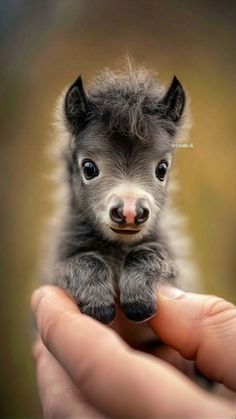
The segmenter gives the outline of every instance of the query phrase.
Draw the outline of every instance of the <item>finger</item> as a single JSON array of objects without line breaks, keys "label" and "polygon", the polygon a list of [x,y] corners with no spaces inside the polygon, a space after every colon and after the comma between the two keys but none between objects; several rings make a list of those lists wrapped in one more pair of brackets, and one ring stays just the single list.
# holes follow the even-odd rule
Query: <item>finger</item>
[{"label": "finger", "polygon": [[[214,388],[214,395],[215,393],[215,382],[209,379],[202,375],[196,367],[196,363],[194,361],[188,360],[182,356],[179,352],[170,347],[166,345],[162,344],[162,345],[147,348],[147,352],[150,353],[156,357],[165,361],[172,365],[192,380],[203,388],[209,390]],[[227,394],[230,392],[227,390]]]},{"label": "finger", "polygon": [[38,338],[33,347],[33,352],[36,364],[38,389],[43,411],[43,417],[46,419],[55,418],[74,418],[99,419],[106,418],[100,414],[94,409],[86,403],[83,400],[81,395],[71,379],[62,367],[50,353],[43,344],[40,338]]},{"label": "finger", "polygon": [[125,316],[120,306],[118,306],[116,312],[116,317],[114,322],[109,326],[114,330],[133,348],[147,353],[164,360],[165,361],[174,366],[190,378],[197,382],[198,378],[198,374],[196,374],[195,363],[192,361],[187,360],[181,356],[179,352],[168,346],[163,344],[150,328],[147,323],[136,324],[129,321]]},{"label": "finger", "polygon": [[[112,330],[85,315],[80,314],[74,303],[62,290],[49,286],[35,292],[32,299],[32,306],[43,342],[64,368],[89,402],[101,411],[109,416],[116,417],[130,417],[134,418],[147,417],[157,417],[157,412],[160,417],[166,416],[171,417],[193,417],[198,411],[200,417],[206,416],[213,417],[220,414],[224,417],[232,413],[231,406],[208,395],[171,367],[161,361],[153,362],[153,358],[147,355],[140,355],[136,352],[129,349]],[[175,403],[171,404],[168,401],[170,394],[175,394]]]},{"label": "finger", "polygon": [[189,377],[189,378],[194,379],[196,378],[196,372],[194,375],[194,370],[195,370],[194,366],[194,362],[187,360],[181,356],[179,352],[170,347],[166,345],[159,345],[155,346],[149,345],[150,346],[146,348],[147,353],[149,353],[154,356],[170,364]]},{"label": "finger", "polygon": [[164,287],[159,290],[158,298],[159,308],[157,315],[149,322],[150,325],[160,338],[164,342],[180,352],[186,359],[196,360],[196,364],[199,370],[210,379],[221,382],[229,388],[236,390],[236,307],[232,304],[218,297],[183,292],[169,287]]}]

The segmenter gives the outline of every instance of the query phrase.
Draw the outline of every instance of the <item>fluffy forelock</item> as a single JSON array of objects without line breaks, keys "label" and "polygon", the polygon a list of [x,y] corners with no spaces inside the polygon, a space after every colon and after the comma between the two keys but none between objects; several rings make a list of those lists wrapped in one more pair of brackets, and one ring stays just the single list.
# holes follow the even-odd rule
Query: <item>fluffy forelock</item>
[{"label": "fluffy forelock", "polygon": [[115,72],[108,70],[99,73],[88,88],[88,96],[93,106],[92,115],[101,117],[111,130],[120,132],[122,134],[134,135],[144,139],[146,138],[148,126],[150,129],[150,122],[157,122],[170,130],[175,128],[173,123],[164,119],[162,106],[159,102],[164,95],[165,91],[165,87],[159,83],[154,73],[144,68],[134,68],[129,67]]}]

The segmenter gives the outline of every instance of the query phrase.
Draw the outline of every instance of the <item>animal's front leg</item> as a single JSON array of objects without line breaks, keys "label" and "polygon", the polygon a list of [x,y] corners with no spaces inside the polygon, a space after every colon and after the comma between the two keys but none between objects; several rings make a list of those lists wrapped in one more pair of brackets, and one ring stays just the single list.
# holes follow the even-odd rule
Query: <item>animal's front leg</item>
[{"label": "animal's front leg", "polygon": [[158,247],[152,249],[145,247],[140,247],[130,253],[126,259],[120,281],[120,301],[127,318],[133,321],[140,322],[148,319],[156,313],[157,307],[157,289],[159,281],[164,281],[173,282],[175,275],[174,265],[166,251]]},{"label": "animal's front leg", "polygon": [[59,268],[59,285],[70,293],[75,300],[82,312],[106,324],[111,323],[115,316],[115,302],[114,304],[115,293],[113,285],[113,275],[111,270],[107,263],[103,260],[101,255],[92,254],[78,254],[60,263]]}]

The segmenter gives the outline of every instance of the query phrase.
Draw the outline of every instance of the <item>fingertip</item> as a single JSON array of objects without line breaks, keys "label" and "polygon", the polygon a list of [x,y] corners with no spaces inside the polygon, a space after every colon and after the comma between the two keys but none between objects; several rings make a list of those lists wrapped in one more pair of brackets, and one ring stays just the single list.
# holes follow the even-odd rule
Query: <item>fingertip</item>
[{"label": "fingertip", "polygon": [[162,285],[158,288],[157,301],[158,307],[157,311],[154,315],[154,316],[149,319],[148,322],[154,331],[155,332],[157,332],[157,328],[159,323],[160,323],[160,317],[162,318],[165,314],[168,307],[172,306],[172,301],[179,300],[185,297],[186,293],[183,291],[177,288],[170,285]]},{"label": "fingertip", "polygon": [[[200,294],[189,292],[184,291],[176,287],[169,285],[161,285],[158,290],[158,294],[157,298],[158,304],[158,308],[157,312],[154,317],[150,319],[149,324],[157,334],[157,328],[165,326],[166,321],[162,322],[163,319],[167,319],[175,322],[177,321],[181,322],[185,320],[191,322],[194,317],[199,317],[201,313],[201,306],[204,300],[205,300],[205,296]],[[193,310],[195,314],[192,316],[190,312]],[[192,310],[189,310],[191,306]]]},{"label": "fingertip", "polygon": [[78,312],[78,308],[75,303],[72,299],[65,291],[58,287],[51,285],[45,285],[35,290],[32,295],[31,300],[31,305],[34,318],[35,318],[36,326],[41,336],[46,336],[50,325],[58,320],[58,318],[66,312],[70,313],[75,311]]},{"label": "fingertip", "polygon": [[47,296],[51,298],[56,298],[56,299],[60,298],[69,299],[69,300],[74,302],[74,301],[71,296],[62,289],[56,286],[52,285],[44,285],[40,287],[33,291],[31,298],[31,306],[33,313],[35,313],[42,299],[42,298]]},{"label": "fingertip", "polygon": [[[186,336],[188,336],[193,326],[193,322],[198,316],[196,308],[193,309],[193,304],[189,294],[175,287],[162,285],[158,291],[158,309],[156,315],[148,322],[151,328],[158,337],[164,342],[176,349],[176,344],[184,344]],[[195,313],[188,313],[193,310]],[[182,333],[179,333],[180,329]]]}]

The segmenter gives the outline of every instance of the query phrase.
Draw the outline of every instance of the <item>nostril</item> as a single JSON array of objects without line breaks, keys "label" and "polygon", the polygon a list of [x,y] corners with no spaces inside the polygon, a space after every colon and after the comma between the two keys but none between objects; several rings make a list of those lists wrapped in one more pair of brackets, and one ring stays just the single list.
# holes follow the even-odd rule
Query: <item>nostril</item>
[{"label": "nostril", "polygon": [[123,206],[120,205],[120,206],[111,207],[109,213],[111,220],[119,224],[124,223],[125,219],[125,218],[123,214]]},{"label": "nostril", "polygon": [[137,224],[140,224],[146,222],[149,217],[149,209],[146,207],[137,206],[136,209],[136,216],[135,220]]}]

